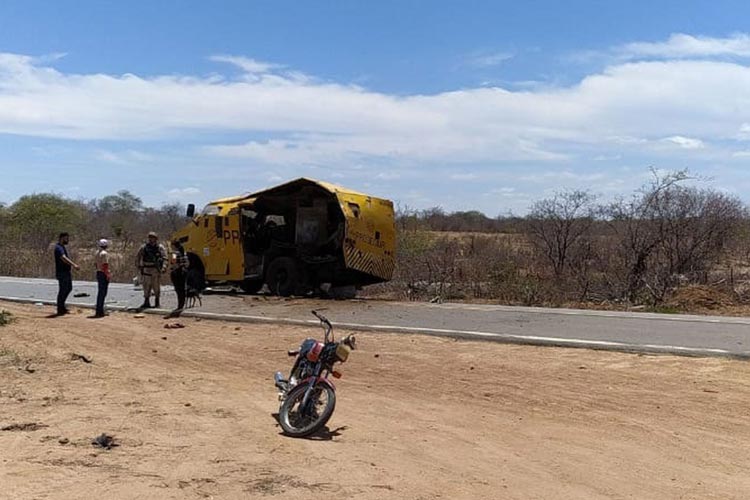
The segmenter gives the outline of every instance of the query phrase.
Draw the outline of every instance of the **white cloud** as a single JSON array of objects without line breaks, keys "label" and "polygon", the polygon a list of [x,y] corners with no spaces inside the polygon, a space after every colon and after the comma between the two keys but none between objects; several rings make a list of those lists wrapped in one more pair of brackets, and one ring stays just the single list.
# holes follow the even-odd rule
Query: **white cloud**
[{"label": "white cloud", "polygon": [[680,136],[671,136],[671,137],[662,138],[661,142],[665,144],[674,145],[684,149],[701,149],[705,147],[705,145],[702,141],[698,139]]},{"label": "white cloud", "polygon": [[98,150],[94,152],[94,158],[99,161],[121,165],[131,164],[138,162],[148,162],[154,160],[151,155],[135,150],[116,151],[106,150]]},{"label": "white cloud", "polygon": [[671,35],[665,42],[639,42],[627,44],[616,50],[621,56],[629,58],[638,58],[651,57],[672,59],[704,57],[729,56],[750,57],[750,38],[748,34],[740,33],[724,38],[719,38],[700,36],[695,36],[679,33]]},{"label": "white cloud", "polygon": [[382,180],[390,181],[391,180],[396,180],[401,178],[401,174],[397,172],[387,171],[383,172],[379,172],[379,173],[375,175],[375,179]]},{"label": "white cloud", "polygon": [[551,181],[560,182],[577,183],[584,184],[597,181],[601,181],[607,177],[605,173],[601,172],[589,173],[578,173],[568,170],[548,170],[527,175],[518,176],[518,180],[537,183],[548,183]]},{"label": "white cloud", "polygon": [[255,74],[259,74],[268,73],[275,69],[283,68],[285,66],[261,61],[250,58],[240,56],[220,55],[210,56],[211,61],[231,64],[248,73]]},{"label": "white cloud", "polygon": [[466,61],[466,65],[477,68],[487,68],[496,66],[514,57],[514,54],[507,52],[491,52],[489,53],[480,53],[469,56]]},{"label": "white cloud", "polygon": [[457,174],[452,174],[449,176],[451,180],[468,181],[477,179],[478,176],[474,173],[455,173]]},{"label": "white cloud", "polygon": [[739,131],[738,132],[735,136],[736,139],[742,141],[750,141],[750,123],[743,123],[740,127]]},{"label": "white cloud", "polygon": [[[426,95],[397,96],[340,83],[317,81],[275,64],[237,56],[213,56],[214,61],[231,63],[244,72],[238,77],[159,76],[147,78],[134,75],[76,74],[57,71],[50,62],[22,55],[0,54],[0,133],[83,140],[152,141],[173,137],[186,140],[229,131],[243,140],[203,147],[204,153],[232,160],[252,161],[286,173],[291,166],[337,167],[336,176],[360,166],[386,165],[392,170],[408,165],[475,165],[486,170],[520,166],[522,161],[563,165],[562,171],[578,175],[573,169],[580,158],[616,158],[635,151],[658,152],[663,158],[690,150],[703,150],[730,137],[750,137],[750,126],[737,118],[750,116],[750,67],[732,62],[682,60],[630,62],[611,66],[572,85],[511,91],[501,88],[472,88]],[[134,150],[100,150],[96,156],[102,161],[126,163],[151,160]],[[738,53],[746,36],[736,35],[723,45]],[[657,53],[657,48],[634,45],[633,53]],[[704,48],[691,53],[709,53],[707,39],[698,39]],[[676,47],[681,39],[673,37],[665,44]],[[261,134],[272,139],[256,139]]]},{"label": "white cloud", "polygon": [[166,192],[166,194],[169,199],[176,200],[188,200],[194,198],[201,193],[200,189],[193,187],[187,187],[185,188],[174,188]]},{"label": "white cloud", "polygon": [[602,161],[616,161],[622,159],[622,155],[617,154],[615,155],[607,155],[601,154],[603,155],[598,155],[593,157],[593,161],[601,162]]}]

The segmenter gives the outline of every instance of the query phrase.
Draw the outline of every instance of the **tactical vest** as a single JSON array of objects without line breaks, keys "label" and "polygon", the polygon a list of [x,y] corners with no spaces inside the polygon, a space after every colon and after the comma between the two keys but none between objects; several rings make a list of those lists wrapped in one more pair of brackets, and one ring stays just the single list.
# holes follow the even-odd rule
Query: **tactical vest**
[{"label": "tactical vest", "polygon": [[163,263],[163,258],[160,252],[159,246],[155,245],[145,244],[142,257],[144,267],[154,267],[161,268]]}]

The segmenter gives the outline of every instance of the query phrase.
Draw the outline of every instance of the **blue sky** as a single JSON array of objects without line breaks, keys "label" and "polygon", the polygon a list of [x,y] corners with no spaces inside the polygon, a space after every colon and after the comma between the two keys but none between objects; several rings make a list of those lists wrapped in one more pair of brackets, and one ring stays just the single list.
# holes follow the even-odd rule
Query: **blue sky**
[{"label": "blue sky", "polygon": [[152,205],[175,201],[203,203],[215,197],[255,190],[298,176],[319,178],[386,197],[413,208],[478,209],[492,216],[508,212],[523,213],[533,201],[565,188],[585,188],[605,198],[627,193],[647,179],[649,166],[664,170],[686,168],[712,179],[710,185],[748,199],[750,140],[750,36],[741,23],[750,13],[746,2],[464,1],[213,2],[195,1],[3,1],[0,8],[0,199],[7,204],[26,193],[53,191],[72,197],[96,198],[127,188]]}]

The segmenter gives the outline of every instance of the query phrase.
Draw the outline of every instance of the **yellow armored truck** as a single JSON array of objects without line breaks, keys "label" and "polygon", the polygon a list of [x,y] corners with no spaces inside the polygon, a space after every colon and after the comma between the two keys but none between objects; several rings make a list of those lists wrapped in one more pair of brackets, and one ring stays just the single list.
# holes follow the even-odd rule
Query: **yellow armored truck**
[{"label": "yellow armored truck", "polygon": [[271,294],[283,296],[321,293],[339,298],[352,297],[362,286],[390,280],[394,271],[396,237],[393,205],[391,201],[367,195],[325,182],[301,178],[259,192],[212,201],[197,215],[193,205],[188,205],[189,224],[172,234],[171,241],[180,240],[189,257],[188,285],[200,289],[213,284],[229,284],[238,286],[248,293],[256,293],[266,284]]}]

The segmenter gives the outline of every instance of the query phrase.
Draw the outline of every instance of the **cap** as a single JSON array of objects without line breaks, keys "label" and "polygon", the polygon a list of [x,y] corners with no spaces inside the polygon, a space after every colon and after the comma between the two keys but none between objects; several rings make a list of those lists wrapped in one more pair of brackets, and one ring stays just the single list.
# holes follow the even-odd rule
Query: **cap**
[{"label": "cap", "polygon": [[102,248],[105,248],[109,246],[109,243],[107,239],[100,239],[99,241],[98,239],[97,245]]},{"label": "cap", "polygon": [[156,232],[150,231],[152,232],[149,232],[147,236],[150,237],[158,238],[158,236]]}]

